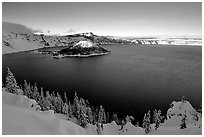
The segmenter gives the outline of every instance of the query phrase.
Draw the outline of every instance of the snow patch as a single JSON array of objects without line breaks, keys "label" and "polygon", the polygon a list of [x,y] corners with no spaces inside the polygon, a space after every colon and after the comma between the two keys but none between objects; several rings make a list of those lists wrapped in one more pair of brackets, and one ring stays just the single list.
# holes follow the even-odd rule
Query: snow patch
[{"label": "snow patch", "polygon": [[89,41],[80,41],[73,47],[79,46],[85,48],[93,47],[97,45]]}]

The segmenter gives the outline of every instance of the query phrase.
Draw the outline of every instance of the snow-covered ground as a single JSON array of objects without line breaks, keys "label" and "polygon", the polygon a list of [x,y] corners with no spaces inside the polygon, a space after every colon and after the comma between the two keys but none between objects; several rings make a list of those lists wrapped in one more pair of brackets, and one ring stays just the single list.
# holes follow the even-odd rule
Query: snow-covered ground
[{"label": "snow-covered ground", "polygon": [[35,106],[36,102],[24,96],[20,95],[16,95],[3,91],[2,94],[2,134],[5,135],[22,135],[26,134],[31,135],[47,135],[68,134],[76,134],[81,135],[85,134],[85,132],[83,128],[79,126],[74,123],[63,119],[62,117],[56,116],[55,115],[53,111],[45,111],[43,112],[34,110],[33,106]]},{"label": "snow-covered ground", "polygon": [[[22,95],[16,95],[6,92],[4,88],[2,90],[2,135],[22,135],[27,134],[32,135],[39,134],[43,135],[44,134],[48,135],[67,134],[75,134],[82,135],[86,134],[91,135],[97,135],[97,129],[95,125],[88,124],[87,128],[83,128],[77,125],[77,120],[73,118],[68,121],[68,117],[66,115],[54,113],[52,110],[43,112],[39,110],[39,106],[37,105],[36,101],[28,98]],[[202,118],[200,113],[196,112],[188,101],[182,101],[178,102],[174,101],[171,108],[167,111],[167,115],[168,119],[156,130],[154,128],[154,124],[151,125],[152,129],[150,131],[149,135],[200,135],[202,134]],[[145,133],[144,129],[140,127],[137,127],[128,122],[124,125],[123,129],[113,121],[113,122],[105,124],[104,123],[103,130],[101,130],[101,135],[144,135]],[[182,113],[186,113],[187,117],[187,129],[180,129],[181,118],[180,114],[184,114]]]},{"label": "snow-covered ground", "polygon": [[87,48],[92,47],[97,45],[92,42],[88,41],[78,41],[80,42],[76,43],[77,44],[73,47],[78,46],[79,46],[83,48]]}]

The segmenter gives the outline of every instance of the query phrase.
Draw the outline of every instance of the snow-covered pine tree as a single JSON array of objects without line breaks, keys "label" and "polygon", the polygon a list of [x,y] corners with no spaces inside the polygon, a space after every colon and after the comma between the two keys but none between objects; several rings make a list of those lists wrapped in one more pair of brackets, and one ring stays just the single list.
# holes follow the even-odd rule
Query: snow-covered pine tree
[{"label": "snow-covered pine tree", "polygon": [[161,115],[161,110],[156,111],[158,110],[154,110],[153,121],[155,124],[155,130],[157,130],[161,123],[163,117]]},{"label": "snow-covered pine tree", "polygon": [[87,107],[87,111],[88,121],[90,124],[93,124],[93,115],[92,111],[90,107]]},{"label": "snow-covered pine tree", "polygon": [[74,99],[74,108],[73,113],[76,119],[77,118],[78,120],[80,113],[80,108],[79,99],[77,95],[77,92],[75,92]]},{"label": "snow-covered pine tree", "polygon": [[68,107],[67,103],[64,103],[64,105],[62,109],[62,113],[64,114],[68,114]]},{"label": "snow-covered pine tree", "polygon": [[71,103],[70,102],[69,100],[68,107],[68,112],[70,117],[73,116],[73,112]]},{"label": "snow-covered pine tree", "polygon": [[40,99],[41,101],[44,97],[44,94],[42,86],[41,88]]},{"label": "snow-covered pine tree", "polygon": [[56,106],[56,112],[58,113],[62,113],[63,104],[64,104],[62,99],[58,92],[57,91],[57,96],[55,101],[57,102],[55,102]]},{"label": "snow-covered pine tree", "polygon": [[98,115],[98,122],[102,124],[105,123],[106,123],[106,116],[105,111],[102,105],[100,105],[100,107]]},{"label": "snow-covered pine tree", "polygon": [[35,82],[33,92],[34,100],[36,100],[38,102],[40,99],[39,90],[38,92],[37,84]]},{"label": "snow-covered pine tree", "polygon": [[30,90],[30,85],[28,85],[26,80],[24,80],[24,88],[23,92],[24,90],[24,95],[28,97],[29,97],[31,91]]},{"label": "snow-covered pine tree", "polygon": [[69,104],[68,103],[68,101],[67,96],[65,91],[64,93],[64,97],[65,103]]},{"label": "snow-covered pine tree", "polygon": [[145,114],[143,121],[143,128],[145,128],[145,133],[149,133],[151,128],[150,123],[151,125],[150,120],[151,116],[150,115],[150,111],[147,112],[149,113]]},{"label": "snow-covered pine tree", "polygon": [[6,83],[6,88],[7,92],[13,93],[14,94],[18,94],[17,90],[18,88],[16,80],[13,74],[7,66],[7,70]]},{"label": "snow-covered pine tree", "polygon": [[180,127],[180,129],[184,129],[187,128],[186,123],[187,118],[186,114],[186,110],[185,112],[182,116]]},{"label": "snow-covered pine tree", "polygon": [[86,114],[87,110],[86,105],[84,99],[80,98],[80,103],[79,101],[80,107],[80,112],[78,120],[80,124],[80,126],[83,126],[81,127],[86,128],[88,123],[88,116]]},{"label": "snow-covered pine tree", "polygon": [[[49,91],[46,91],[46,97],[43,98],[37,103],[40,105],[42,111],[44,111],[48,110],[53,109],[53,107],[49,100],[50,100],[50,98]],[[41,91],[43,91],[42,89]],[[42,95],[40,96],[42,97]]]}]

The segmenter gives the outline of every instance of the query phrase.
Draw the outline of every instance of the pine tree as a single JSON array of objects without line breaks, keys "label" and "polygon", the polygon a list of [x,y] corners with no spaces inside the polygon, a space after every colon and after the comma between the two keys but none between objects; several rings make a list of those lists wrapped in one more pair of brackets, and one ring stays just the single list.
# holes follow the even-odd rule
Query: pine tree
[{"label": "pine tree", "polygon": [[53,107],[50,101],[50,98],[49,91],[46,91],[46,95],[44,98],[43,90],[41,87],[41,99],[38,103],[40,106],[42,111],[44,111],[52,109],[53,111]]},{"label": "pine tree", "polygon": [[80,114],[80,110],[79,99],[76,92],[75,91],[74,100],[74,108],[73,112],[74,116],[78,119]]},{"label": "pine tree", "polygon": [[52,94],[51,102],[54,107],[55,112],[58,113],[62,113],[63,106],[64,104],[62,99],[58,92],[57,91],[57,95],[55,98]]},{"label": "pine tree", "polygon": [[30,85],[28,85],[26,80],[24,80],[24,88],[23,92],[24,90],[24,95],[28,97],[29,97],[30,91]]},{"label": "pine tree", "polygon": [[184,129],[187,128],[186,123],[187,117],[186,119],[187,115],[186,117],[186,110],[185,112],[182,116],[181,122],[180,129]]},{"label": "pine tree", "polygon": [[35,101],[36,99],[37,103],[40,99],[39,90],[38,92],[37,84],[35,82],[33,92],[33,97]]},{"label": "pine tree", "polygon": [[150,123],[151,125],[150,120],[151,116],[150,115],[150,111],[147,112],[149,113],[145,114],[143,121],[143,128],[145,128],[145,133],[149,133],[151,128]]},{"label": "pine tree", "polygon": [[73,113],[72,107],[70,102],[69,100],[68,107],[68,111],[70,117],[71,115],[72,117]]},{"label": "pine tree", "polygon": [[68,107],[67,103],[64,103],[64,105],[62,109],[62,113],[64,114],[68,114]]},{"label": "pine tree", "polygon": [[161,115],[161,110],[157,110],[159,111],[155,110],[154,112],[153,121],[155,124],[155,130],[157,130],[161,123],[163,117]]},{"label": "pine tree", "polygon": [[92,111],[90,107],[87,107],[87,114],[89,123],[93,124],[93,115]]},{"label": "pine tree", "polygon": [[41,100],[44,98],[44,94],[42,86],[41,89],[40,99],[41,97],[40,101]]},{"label": "pine tree", "polygon": [[6,83],[6,90],[11,93],[16,94],[18,94],[17,90],[18,88],[16,80],[13,74],[7,66],[7,70]]},{"label": "pine tree", "polygon": [[79,103],[80,107],[80,111],[78,120],[80,124],[80,126],[84,127],[83,128],[87,127],[88,121],[88,116],[86,114],[87,110],[86,105],[84,99],[80,98],[80,102]]},{"label": "pine tree", "polygon": [[68,104],[68,100],[67,97],[66,92],[64,92],[64,96],[65,102],[66,103]]},{"label": "pine tree", "polygon": [[[105,111],[102,105],[101,105],[99,110],[98,117],[98,121],[103,127],[103,123],[106,123],[106,116]],[[103,129],[103,128],[102,127],[102,129]]]}]

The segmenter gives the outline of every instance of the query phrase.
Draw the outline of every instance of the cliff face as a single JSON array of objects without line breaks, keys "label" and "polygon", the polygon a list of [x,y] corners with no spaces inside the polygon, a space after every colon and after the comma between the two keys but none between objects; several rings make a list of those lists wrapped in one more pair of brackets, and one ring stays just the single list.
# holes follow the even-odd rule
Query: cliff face
[{"label": "cliff face", "polygon": [[59,36],[38,34],[26,33],[5,32],[3,32],[2,37],[2,52],[3,54],[16,52],[21,51],[25,51],[32,50],[44,47],[69,46],[67,47],[72,46],[79,42],[80,41],[93,41],[91,42],[98,44],[96,45],[109,44],[124,44],[145,45],[155,45],[159,44],[164,45],[197,45],[201,46],[202,44],[202,39],[177,39],[142,39],[116,38],[112,37],[100,36],[95,35],[91,32],[75,34],[73,35]]},{"label": "cliff face", "polygon": [[65,46],[72,46],[79,42],[80,41],[93,41],[91,42],[98,44],[96,45],[105,44],[119,44],[123,43],[127,44],[131,44],[132,43],[127,41],[121,40],[111,39],[106,37],[94,35],[94,34],[90,32],[88,33],[83,33],[71,35],[61,36],[56,36],[42,35],[22,33],[16,33],[13,32],[9,33],[3,33],[2,43],[3,49],[3,54],[16,52],[20,51],[24,51],[31,50],[44,47],[48,47]]}]

